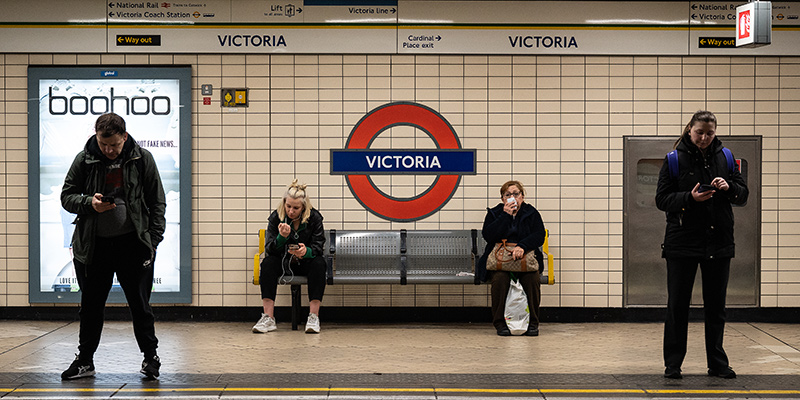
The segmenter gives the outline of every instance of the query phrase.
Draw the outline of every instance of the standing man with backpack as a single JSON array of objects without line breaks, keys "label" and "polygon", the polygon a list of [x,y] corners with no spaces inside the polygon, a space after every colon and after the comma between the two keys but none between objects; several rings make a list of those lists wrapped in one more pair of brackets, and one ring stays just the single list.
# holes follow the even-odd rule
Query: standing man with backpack
[{"label": "standing man with backpack", "polygon": [[84,148],[75,158],[66,176],[61,195],[62,206],[68,211],[77,215],[72,242],[75,271],[81,292],[79,352],[69,368],[62,373],[62,379],[77,379],[95,375],[93,357],[99,345],[104,321],[104,308],[115,274],[125,294],[131,313],[136,340],[145,357],[140,372],[150,379],[158,378],[161,364],[156,352],[158,341],[155,335],[153,311],[149,303],[153,282],[153,264],[158,244],[162,241],[166,225],[165,213],[166,203],[164,189],[152,154],[139,146],[127,132],[124,119],[113,112],[99,116],[95,124],[95,135],[89,138]]},{"label": "standing man with backpack", "polygon": [[734,256],[734,221],[732,204],[741,205],[747,201],[749,192],[745,182],[734,162],[733,156],[715,135],[717,126],[716,116],[709,111],[697,111],[686,126],[673,151],[665,159],[659,175],[656,197],[656,206],[666,213],[667,224],[661,255],[667,260],[668,300],[663,346],[666,378],[682,379],[681,368],[687,349],[688,316],[697,267],[701,268],[705,326],[705,338],[708,375],[729,379],[736,377],[723,348],[724,329],[726,318],[725,303],[731,260]]}]

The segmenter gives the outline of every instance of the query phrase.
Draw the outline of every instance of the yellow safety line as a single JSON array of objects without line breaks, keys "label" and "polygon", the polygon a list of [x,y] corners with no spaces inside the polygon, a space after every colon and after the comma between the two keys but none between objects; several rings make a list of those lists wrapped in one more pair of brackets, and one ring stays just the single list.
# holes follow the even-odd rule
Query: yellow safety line
[{"label": "yellow safety line", "polygon": [[20,28],[25,29],[30,28],[34,29],[51,28],[63,29],[68,28],[73,28],[106,29],[107,25],[104,24],[100,25],[96,24],[88,25],[74,24],[52,25],[32,24],[30,25],[0,25],[0,29],[9,28]]},{"label": "yellow safety line", "polygon": [[723,395],[727,394],[748,395],[800,395],[800,390],[784,390],[772,389],[768,390],[712,389],[568,389],[515,389],[443,388],[380,388],[346,387],[270,388],[266,387],[238,388],[211,387],[205,388],[97,388],[0,388],[0,392],[48,393],[61,392],[128,392],[205,392],[210,391],[233,392],[379,392],[396,393],[400,392],[423,393],[551,393],[606,394],[708,394]]},{"label": "yellow safety line", "polygon": [[69,388],[66,387],[62,388],[22,388],[0,389],[0,391],[19,392],[107,392],[112,391],[116,392],[120,389],[118,387],[108,388]]},{"label": "yellow safety line", "polygon": [[774,394],[800,394],[800,390],[751,390],[721,389],[685,389],[681,390],[673,389],[649,389],[645,392],[652,394]]}]

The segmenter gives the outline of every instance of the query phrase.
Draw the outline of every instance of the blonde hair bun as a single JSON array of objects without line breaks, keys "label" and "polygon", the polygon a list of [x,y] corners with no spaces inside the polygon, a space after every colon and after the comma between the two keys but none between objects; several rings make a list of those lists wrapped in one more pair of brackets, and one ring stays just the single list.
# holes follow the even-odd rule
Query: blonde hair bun
[{"label": "blonde hair bun", "polygon": [[303,183],[303,184],[298,183],[298,179],[294,179],[290,185],[289,188],[295,188],[299,190],[305,191],[307,187],[307,184]]}]

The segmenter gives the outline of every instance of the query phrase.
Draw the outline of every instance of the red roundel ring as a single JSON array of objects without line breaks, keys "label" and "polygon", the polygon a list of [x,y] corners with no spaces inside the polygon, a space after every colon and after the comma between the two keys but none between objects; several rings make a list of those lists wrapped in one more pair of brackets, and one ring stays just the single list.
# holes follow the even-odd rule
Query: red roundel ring
[{"label": "red roundel ring", "polygon": [[[461,149],[461,145],[455,131],[445,118],[430,108],[420,104],[408,102],[396,102],[381,106],[369,112],[354,127],[346,145],[346,149],[367,149],[375,138],[384,131],[394,126],[413,126],[426,132],[440,149]],[[443,207],[453,195],[459,184],[461,176],[456,174],[450,175],[440,175],[424,193],[412,198],[397,198],[387,195],[378,189],[367,175],[359,174],[348,174],[346,177],[349,188],[358,201],[371,212],[381,217],[394,221],[415,221],[431,215]]]}]

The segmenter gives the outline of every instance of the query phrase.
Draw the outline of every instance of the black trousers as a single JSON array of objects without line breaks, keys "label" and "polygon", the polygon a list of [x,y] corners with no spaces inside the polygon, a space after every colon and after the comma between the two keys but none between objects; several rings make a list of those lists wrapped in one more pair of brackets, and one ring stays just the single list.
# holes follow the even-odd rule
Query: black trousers
[{"label": "black trousers", "polygon": [[96,238],[92,264],[86,265],[77,260],[74,261],[78,283],[81,291],[79,350],[81,359],[91,359],[98,348],[104,324],[104,311],[115,273],[127,300],[133,323],[135,337],[140,350],[147,356],[155,355],[158,341],[155,335],[154,314],[149,303],[153,284],[153,264],[145,268],[143,264],[149,257],[147,248],[139,242],[134,233],[113,238]]},{"label": "black trousers", "polygon": [[664,331],[664,361],[666,367],[680,368],[685,358],[687,347],[688,315],[698,263],[700,265],[702,281],[707,366],[711,369],[722,370],[730,365],[723,347],[723,340],[726,317],[726,294],[730,269],[730,258],[700,260],[691,258],[667,258],[668,286],[668,297],[667,314]]},{"label": "black trousers", "polygon": [[260,274],[260,284],[262,299],[268,299],[275,300],[277,293],[277,286],[279,281],[289,283],[294,275],[306,276],[308,281],[308,296],[309,300],[317,300],[322,301],[326,284],[326,275],[327,265],[324,257],[318,256],[313,258],[301,259],[299,261],[290,262],[292,256],[287,254],[285,258],[274,255],[268,255],[262,260]]},{"label": "black trousers", "polygon": [[[511,279],[509,272],[501,271],[490,271],[491,275],[491,293],[493,324],[496,329],[501,329],[506,327],[504,312],[505,308],[506,299],[510,286]],[[538,327],[539,323],[539,308],[541,299],[540,282],[540,275],[538,271],[521,273],[516,271],[514,274],[520,282],[527,297],[530,310],[530,315],[529,326],[534,327]]]}]

